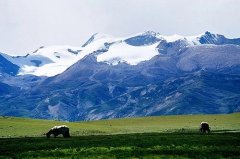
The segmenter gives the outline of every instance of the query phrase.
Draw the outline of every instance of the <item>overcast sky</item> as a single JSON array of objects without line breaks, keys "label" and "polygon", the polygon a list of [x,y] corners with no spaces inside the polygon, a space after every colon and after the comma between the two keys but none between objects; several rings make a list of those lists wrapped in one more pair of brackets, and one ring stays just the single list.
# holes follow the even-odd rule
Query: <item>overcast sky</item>
[{"label": "overcast sky", "polygon": [[208,31],[215,33],[223,34],[228,37],[240,37],[240,0],[0,0],[0,52],[3,52],[14,55],[23,55],[33,51],[39,47],[45,45],[67,45],[80,46],[94,33],[99,32],[121,37],[130,35],[149,30],[155,31],[165,35],[177,34],[184,35],[196,35]]}]

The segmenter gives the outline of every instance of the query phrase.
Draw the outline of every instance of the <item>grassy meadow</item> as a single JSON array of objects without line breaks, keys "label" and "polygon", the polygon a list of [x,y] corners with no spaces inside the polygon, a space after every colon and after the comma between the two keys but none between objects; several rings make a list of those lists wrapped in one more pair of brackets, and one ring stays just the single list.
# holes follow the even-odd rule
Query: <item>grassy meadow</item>
[{"label": "grassy meadow", "polygon": [[41,137],[45,133],[52,127],[56,125],[66,125],[70,128],[70,132],[72,136],[96,135],[100,135],[136,133],[150,133],[154,132],[156,133],[179,132],[194,132],[198,131],[200,123],[203,121],[205,121],[209,123],[212,131],[240,131],[240,113],[233,113],[235,114],[211,115],[179,115],[165,116],[153,117],[131,118],[118,119],[108,120],[90,121],[78,122],[65,122],[48,120],[30,119],[26,118],[6,117],[0,117],[0,137]]},{"label": "grassy meadow", "polygon": [[[0,117],[0,158],[240,158],[240,113],[216,115],[188,115],[132,118],[79,122],[65,122],[33,119],[9,117]],[[43,134],[47,132],[52,126],[66,124],[70,129],[71,138],[65,138],[60,137],[47,139]],[[204,135],[198,132],[199,125],[201,121],[207,121],[210,125],[212,133]]]}]

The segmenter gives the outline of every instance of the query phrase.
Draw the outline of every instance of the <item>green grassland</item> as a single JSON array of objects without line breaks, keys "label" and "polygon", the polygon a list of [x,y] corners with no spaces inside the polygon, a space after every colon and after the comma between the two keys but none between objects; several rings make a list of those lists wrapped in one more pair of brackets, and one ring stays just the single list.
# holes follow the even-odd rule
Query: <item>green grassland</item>
[{"label": "green grassland", "polygon": [[160,133],[184,131],[198,131],[200,123],[203,121],[205,121],[209,123],[212,131],[240,131],[240,113],[233,113],[235,114],[213,115],[179,115],[165,116],[153,117],[133,118],[129,118],[109,120],[90,121],[80,122],[67,122],[46,120],[30,119],[26,118],[6,117],[0,117],[0,137],[41,137],[45,133],[52,127],[56,125],[66,125],[70,128],[70,132],[72,136],[94,135],[115,134],[138,133],[145,133],[160,132]]},{"label": "green grassland", "polygon": [[[80,122],[65,122],[22,118],[8,117],[0,117],[0,158],[240,158],[240,113],[216,115],[187,115],[133,118]],[[66,124],[70,129],[71,138],[65,138],[60,137],[47,139],[43,134],[47,132],[52,126]],[[207,121],[210,125],[212,133],[205,135],[198,133],[200,121]]]}]

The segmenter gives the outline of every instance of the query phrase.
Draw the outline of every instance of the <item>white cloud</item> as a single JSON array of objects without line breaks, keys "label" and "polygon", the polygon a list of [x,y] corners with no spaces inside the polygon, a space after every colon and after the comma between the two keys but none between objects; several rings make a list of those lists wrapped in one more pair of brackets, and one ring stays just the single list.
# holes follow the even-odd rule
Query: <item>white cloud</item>
[{"label": "white cloud", "polygon": [[153,30],[168,35],[172,34],[193,35],[201,33],[207,30],[217,33],[223,34],[229,37],[240,37],[240,17],[239,13],[240,7],[240,1],[236,0],[193,0],[123,0],[119,1],[111,0],[33,0],[0,0],[0,51],[12,54],[25,54],[34,50],[42,45],[72,45],[81,46],[94,32],[102,32],[107,34],[111,34],[115,36],[125,36],[148,30]]}]

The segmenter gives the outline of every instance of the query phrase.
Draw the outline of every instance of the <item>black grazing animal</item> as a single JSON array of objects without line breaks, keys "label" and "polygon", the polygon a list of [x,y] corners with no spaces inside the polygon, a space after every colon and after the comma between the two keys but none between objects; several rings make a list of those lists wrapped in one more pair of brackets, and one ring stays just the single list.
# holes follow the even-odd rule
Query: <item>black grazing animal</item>
[{"label": "black grazing animal", "polygon": [[62,134],[64,138],[66,138],[70,137],[69,130],[69,129],[66,125],[63,125],[59,126],[54,126],[54,127],[50,129],[48,133],[46,133],[47,138],[51,138],[50,137],[53,133],[54,137],[55,137],[61,134]]},{"label": "black grazing animal", "polygon": [[210,133],[210,131],[209,124],[206,122],[201,122],[200,129],[201,134],[202,133],[206,133],[206,132]]}]

